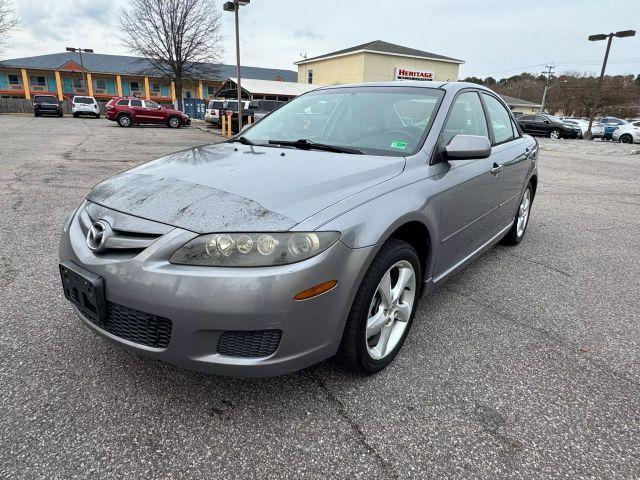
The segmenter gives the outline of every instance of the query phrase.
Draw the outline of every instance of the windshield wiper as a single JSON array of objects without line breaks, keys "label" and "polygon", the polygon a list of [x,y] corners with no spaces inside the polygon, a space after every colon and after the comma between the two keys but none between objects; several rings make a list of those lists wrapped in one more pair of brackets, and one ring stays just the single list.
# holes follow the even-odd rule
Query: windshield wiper
[{"label": "windshield wiper", "polygon": [[296,140],[269,140],[268,143],[272,145],[290,146],[298,149],[307,150],[313,149],[337,153],[358,154],[363,154],[363,152],[357,149],[326,144],[319,143],[304,139],[300,139]]},{"label": "windshield wiper", "polygon": [[238,142],[245,145],[256,145],[256,144],[244,136],[239,136],[241,137],[235,137],[228,141],[232,143],[234,142]]}]

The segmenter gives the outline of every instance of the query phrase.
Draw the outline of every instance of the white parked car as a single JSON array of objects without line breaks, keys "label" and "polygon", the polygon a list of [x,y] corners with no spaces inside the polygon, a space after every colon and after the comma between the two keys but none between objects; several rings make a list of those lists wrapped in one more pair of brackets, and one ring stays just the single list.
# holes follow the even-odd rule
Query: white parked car
[{"label": "white parked car", "polygon": [[205,121],[209,123],[216,124],[220,123],[219,116],[219,110],[224,107],[226,100],[220,99],[214,99],[209,101],[206,109],[205,110]]},{"label": "white parked car", "polygon": [[621,142],[622,143],[640,143],[640,121],[634,121],[636,122],[620,125],[612,134],[612,140]]},{"label": "white parked car", "polygon": [[94,97],[86,96],[74,96],[72,100],[72,115],[76,118],[82,115],[88,115],[93,116],[96,118],[100,118],[100,108],[98,103]]}]

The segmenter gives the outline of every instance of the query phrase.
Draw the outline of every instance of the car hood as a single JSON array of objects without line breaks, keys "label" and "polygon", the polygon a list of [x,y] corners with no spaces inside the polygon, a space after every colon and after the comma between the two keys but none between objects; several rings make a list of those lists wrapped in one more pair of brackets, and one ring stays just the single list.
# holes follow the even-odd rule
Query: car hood
[{"label": "car hood", "polygon": [[115,210],[200,233],[219,231],[285,231],[312,215],[346,198],[400,174],[404,170],[405,161],[404,157],[357,155],[280,148],[244,146],[238,143],[224,143],[187,149],[140,166],[110,178],[95,186],[87,197],[90,201]]}]

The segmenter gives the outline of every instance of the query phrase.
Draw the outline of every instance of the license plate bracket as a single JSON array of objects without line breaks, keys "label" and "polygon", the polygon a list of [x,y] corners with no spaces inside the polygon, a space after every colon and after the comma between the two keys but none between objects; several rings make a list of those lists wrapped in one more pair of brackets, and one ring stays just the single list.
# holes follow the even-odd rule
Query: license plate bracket
[{"label": "license plate bracket", "polygon": [[106,303],[104,293],[104,281],[101,277],[78,266],[71,262],[66,262],[60,263],[59,267],[65,298],[78,308],[82,314],[90,320],[102,322],[106,319]]}]

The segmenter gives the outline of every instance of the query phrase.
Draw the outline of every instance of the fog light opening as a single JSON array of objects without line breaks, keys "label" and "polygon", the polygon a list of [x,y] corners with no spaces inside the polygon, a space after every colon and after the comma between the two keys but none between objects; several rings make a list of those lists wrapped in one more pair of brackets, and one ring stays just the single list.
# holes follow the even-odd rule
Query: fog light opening
[{"label": "fog light opening", "polygon": [[317,296],[327,292],[331,290],[338,284],[338,280],[329,280],[331,281],[324,282],[315,286],[300,292],[293,296],[294,300],[299,301],[306,300]]}]

